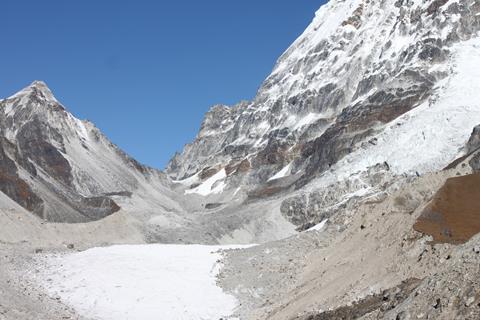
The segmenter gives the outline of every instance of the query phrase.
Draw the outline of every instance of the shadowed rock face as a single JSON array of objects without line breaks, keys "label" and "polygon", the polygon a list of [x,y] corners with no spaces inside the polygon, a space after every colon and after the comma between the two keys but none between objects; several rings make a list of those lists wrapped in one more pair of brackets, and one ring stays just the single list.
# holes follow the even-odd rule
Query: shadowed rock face
[{"label": "shadowed rock face", "polygon": [[415,230],[433,237],[433,243],[447,243],[458,244],[465,243],[475,235],[480,232],[480,174],[474,174],[470,175],[448,179],[444,186],[439,190],[430,204],[424,210],[414,226]]},{"label": "shadowed rock face", "polygon": [[[41,213],[43,209],[43,201],[35,194],[27,183],[19,177],[17,167],[14,161],[6,154],[5,149],[8,149],[8,142],[2,138],[0,140],[0,190],[23,207],[28,210],[37,214]],[[14,148],[11,145],[10,148]]]},{"label": "shadowed rock face", "polygon": [[474,128],[471,135],[466,147],[466,153],[469,154],[475,151],[480,148],[480,125]]},{"label": "shadowed rock face", "polygon": [[439,8],[444,5],[449,1],[447,0],[434,0],[427,9],[427,13],[430,15],[431,15],[438,12]]},{"label": "shadowed rock face", "polygon": [[392,92],[381,91],[369,98],[369,102],[353,106],[346,109],[340,114],[337,121],[319,138],[314,141],[309,148],[304,149],[304,157],[310,157],[309,163],[303,181],[306,182],[310,180],[314,174],[323,172],[353,150],[358,143],[375,132],[375,126],[390,122],[419,104],[427,97],[432,84],[426,83],[412,90],[397,89]]},{"label": "shadowed rock face", "polygon": [[120,208],[115,202],[115,201],[107,197],[101,196],[86,198],[82,198],[80,202],[79,208],[82,212],[84,216],[85,216],[91,220],[97,220],[108,216],[120,210]]},{"label": "shadowed rock face", "polygon": [[[110,198],[103,196],[88,198],[76,193],[72,184],[73,178],[71,166],[61,152],[65,152],[62,135],[55,129],[49,126],[35,117],[32,121],[25,124],[19,131],[17,135],[17,146],[3,138],[0,151],[0,190],[23,207],[41,217],[53,222],[77,222],[99,220],[117,211],[121,208]],[[57,197],[64,203],[64,209],[69,208],[80,216],[73,219],[69,217],[68,212],[63,216],[56,215],[49,212],[45,212],[44,201],[41,196],[33,191],[28,182],[20,178],[17,165],[30,174],[32,179],[37,180],[44,186],[52,186],[51,182],[47,183],[39,176],[36,167],[43,171],[54,181],[59,183],[59,188],[63,190],[57,193]],[[58,147],[53,146],[46,134],[49,134]],[[6,154],[5,148],[12,154],[12,159]]]},{"label": "shadowed rock face", "polygon": [[286,200],[282,203],[280,210],[283,216],[289,221],[293,224],[297,226],[301,226],[306,224],[310,222],[315,218],[314,211],[309,209],[307,205],[308,200],[305,194],[301,196],[293,197]]},{"label": "shadowed rock face", "polygon": [[[55,179],[63,183],[68,186],[72,186],[72,169],[69,163],[61,153],[60,151],[65,152],[62,135],[54,128],[49,127],[47,124],[41,122],[38,118],[33,118],[35,119],[29,122],[22,127],[17,136],[19,149],[21,150],[22,156],[31,160],[44,170]],[[46,133],[50,133],[54,140],[60,148],[54,146],[46,139]]]}]

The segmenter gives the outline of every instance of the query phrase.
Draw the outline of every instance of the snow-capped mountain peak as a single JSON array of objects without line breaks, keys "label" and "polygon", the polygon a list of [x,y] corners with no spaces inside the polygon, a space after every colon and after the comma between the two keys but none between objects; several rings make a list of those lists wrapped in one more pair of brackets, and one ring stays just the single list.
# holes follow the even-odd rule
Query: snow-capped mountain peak
[{"label": "snow-capped mountain peak", "polygon": [[45,102],[58,103],[58,101],[53,94],[45,82],[36,80],[31,83],[31,84],[15,94],[9,97],[8,99],[26,98],[30,97],[34,97],[41,100]]},{"label": "snow-capped mountain peak", "polygon": [[[100,219],[119,210],[118,202],[122,201],[140,188],[146,188],[145,193],[156,193],[145,198],[158,200],[156,204],[151,203],[146,211],[152,214],[159,208],[159,202],[165,208],[179,209],[178,203],[170,199],[168,187],[169,180],[160,172],[140,164],[118,148],[90,122],[79,120],[58,101],[45,83],[40,80],[33,83],[5,100],[0,101],[0,131],[2,135],[0,142],[0,155],[2,151],[10,172],[7,180],[0,184],[0,190],[29,210],[47,220],[62,222],[80,222]],[[118,193],[124,197],[114,200]]]}]

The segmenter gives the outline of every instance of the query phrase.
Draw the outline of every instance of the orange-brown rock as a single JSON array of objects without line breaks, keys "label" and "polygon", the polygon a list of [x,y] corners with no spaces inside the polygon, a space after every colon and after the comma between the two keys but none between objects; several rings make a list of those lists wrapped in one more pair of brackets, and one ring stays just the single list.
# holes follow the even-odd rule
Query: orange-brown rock
[{"label": "orange-brown rock", "polygon": [[414,225],[415,230],[433,237],[433,243],[445,243],[460,244],[466,242],[475,235],[480,232],[480,174],[473,174],[465,176],[450,178],[437,193],[431,202],[425,209]]}]

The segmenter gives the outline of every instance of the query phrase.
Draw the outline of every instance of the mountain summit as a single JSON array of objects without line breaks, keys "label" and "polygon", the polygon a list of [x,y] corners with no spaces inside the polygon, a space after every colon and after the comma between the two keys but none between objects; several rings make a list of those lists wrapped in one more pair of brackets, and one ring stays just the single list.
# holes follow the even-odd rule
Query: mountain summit
[{"label": "mountain summit", "polygon": [[0,186],[3,192],[27,209],[46,220],[56,222],[83,222],[101,219],[121,209],[113,196],[128,195],[151,179],[151,190],[161,189],[163,194],[168,194],[167,188],[168,180],[159,172],[143,166],[116,147],[91,123],[77,119],[60,104],[44,82],[36,81],[29,86],[10,97],[0,102],[0,129],[2,133],[2,141],[1,145],[6,173],[2,176],[3,182]]},{"label": "mountain summit", "polygon": [[47,100],[56,100],[52,93],[50,89],[45,82],[38,80],[36,80],[32,82],[26,89],[34,90],[38,93],[42,95],[44,95]]},{"label": "mountain summit", "polygon": [[29,97],[34,96],[38,99],[42,100],[45,102],[58,103],[57,99],[56,99],[51,91],[45,82],[36,80],[34,81],[27,87],[15,94],[9,97],[8,99],[14,99],[22,97]]}]

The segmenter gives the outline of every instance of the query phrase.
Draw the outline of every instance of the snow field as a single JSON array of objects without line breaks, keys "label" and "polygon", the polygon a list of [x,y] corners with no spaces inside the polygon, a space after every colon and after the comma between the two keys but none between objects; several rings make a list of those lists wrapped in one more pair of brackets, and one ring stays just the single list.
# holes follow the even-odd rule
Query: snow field
[{"label": "snow field", "polygon": [[129,246],[124,245],[102,248],[95,248],[82,252],[63,255],[46,255],[46,267],[35,277],[52,297],[57,297],[73,308],[81,315],[87,318],[102,320],[200,320],[229,319],[237,304],[234,297],[224,293],[216,284],[216,277],[221,267],[221,254],[218,250],[239,248],[234,246],[170,245],[141,245]]}]

